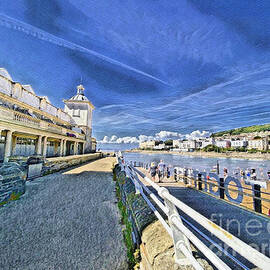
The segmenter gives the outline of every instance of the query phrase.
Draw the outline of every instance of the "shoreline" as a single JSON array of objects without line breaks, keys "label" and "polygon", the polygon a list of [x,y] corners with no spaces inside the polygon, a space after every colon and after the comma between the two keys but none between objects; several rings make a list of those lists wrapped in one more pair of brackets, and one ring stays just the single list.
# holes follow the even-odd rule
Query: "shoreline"
[{"label": "shoreline", "polygon": [[132,150],[126,150],[122,152],[131,153],[154,154],[169,154],[187,156],[193,157],[212,158],[226,158],[250,160],[270,160],[270,153],[263,154],[259,153],[255,153],[237,152],[220,153],[214,152],[174,152],[170,151],[154,150],[141,150],[136,149]]}]

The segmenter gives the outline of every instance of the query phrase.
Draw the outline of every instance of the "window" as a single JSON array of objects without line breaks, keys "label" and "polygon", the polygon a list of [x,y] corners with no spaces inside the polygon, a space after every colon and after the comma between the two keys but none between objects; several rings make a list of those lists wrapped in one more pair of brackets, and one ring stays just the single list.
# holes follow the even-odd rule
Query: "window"
[{"label": "window", "polygon": [[73,116],[80,117],[80,110],[78,109],[73,109]]}]

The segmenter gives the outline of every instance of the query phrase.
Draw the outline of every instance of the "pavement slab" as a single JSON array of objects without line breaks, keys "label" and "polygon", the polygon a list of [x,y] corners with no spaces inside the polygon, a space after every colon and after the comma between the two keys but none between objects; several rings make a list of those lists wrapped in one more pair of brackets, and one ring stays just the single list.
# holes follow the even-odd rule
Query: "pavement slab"
[{"label": "pavement slab", "polygon": [[115,184],[112,180],[112,164],[115,159],[105,158],[79,166],[74,169],[45,176],[27,183],[27,192],[17,201],[11,202],[0,209],[0,269],[29,269],[105,269],[127,269],[126,251],[122,236],[121,225],[114,192]]}]

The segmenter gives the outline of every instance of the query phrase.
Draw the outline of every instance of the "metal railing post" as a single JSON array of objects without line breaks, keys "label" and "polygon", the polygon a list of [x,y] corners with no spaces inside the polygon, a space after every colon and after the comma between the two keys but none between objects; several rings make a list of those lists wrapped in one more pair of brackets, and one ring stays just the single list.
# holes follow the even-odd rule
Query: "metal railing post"
[{"label": "metal railing post", "polygon": [[221,199],[225,199],[225,191],[224,178],[220,178],[220,185],[219,189],[220,197]]},{"label": "metal railing post", "polygon": [[253,200],[254,208],[255,212],[262,213],[262,203],[261,199],[258,198],[261,198],[261,186],[257,184],[255,184],[251,187],[253,187],[253,196],[254,194]]},{"label": "metal railing post", "polygon": [[202,176],[199,172],[198,177],[198,189],[201,190],[202,190]]},{"label": "metal railing post", "polygon": [[173,220],[177,219],[181,224],[183,222],[182,221],[176,208],[174,204],[167,199],[165,195],[167,193],[168,195],[169,191],[165,188],[160,188],[162,189],[158,192],[160,196],[164,199],[165,206],[168,210],[168,214],[167,212],[170,227],[172,232],[172,236],[174,245],[175,255],[175,262],[179,264],[180,265],[191,265],[190,261],[187,257],[182,251],[182,250],[183,244],[189,252],[191,255],[192,253],[189,241],[185,235],[178,229],[173,221]]}]

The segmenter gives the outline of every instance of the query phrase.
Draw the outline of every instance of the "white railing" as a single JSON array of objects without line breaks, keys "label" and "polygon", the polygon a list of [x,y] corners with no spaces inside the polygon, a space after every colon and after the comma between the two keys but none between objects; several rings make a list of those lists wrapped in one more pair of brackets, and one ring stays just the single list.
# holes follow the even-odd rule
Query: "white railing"
[{"label": "white railing", "polygon": [[[270,258],[261,253],[213,222],[202,215],[175,197],[171,195],[168,189],[159,186],[132,166],[125,163],[120,151],[116,156],[121,168],[133,182],[135,186],[137,194],[141,194],[158,219],[167,231],[173,240],[175,252],[175,261],[180,265],[192,265],[196,269],[203,269],[203,268],[192,255],[189,242],[190,241],[206,256],[217,269],[223,270],[232,269],[225,263],[208,247],[182,223],[181,218],[178,213],[177,208],[179,209],[206,229],[213,235],[217,237],[226,244],[250,262],[261,269],[266,270],[270,270]],[[145,181],[157,191],[159,196],[163,199],[163,202],[154,194],[139,180],[138,173],[142,176]],[[159,207],[168,217],[168,224],[163,218],[152,203],[150,201],[144,191],[146,192]]]}]

